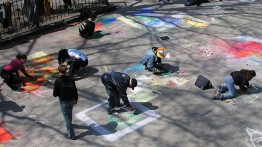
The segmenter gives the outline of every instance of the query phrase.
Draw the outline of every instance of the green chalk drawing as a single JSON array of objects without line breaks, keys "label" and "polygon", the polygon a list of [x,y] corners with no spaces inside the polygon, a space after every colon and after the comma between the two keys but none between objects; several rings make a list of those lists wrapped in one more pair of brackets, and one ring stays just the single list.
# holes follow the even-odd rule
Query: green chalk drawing
[{"label": "green chalk drawing", "polygon": [[118,115],[110,115],[108,119],[109,123],[113,122],[117,122],[117,126],[120,127],[126,127],[131,126],[137,122],[139,121],[140,117],[139,115],[134,115],[133,112],[123,112],[125,113],[121,113]]},{"label": "green chalk drawing", "polygon": [[44,74],[42,73],[35,73],[34,76],[42,76]]},{"label": "green chalk drawing", "polygon": [[153,99],[158,96],[158,94],[154,92],[152,91],[154,90],[148,89],[144,89],[142,90],[138,92],[137,92],[131,96],[132,98],[139,102],[147,102]]},{"label": "green chalk drawing", "polygon": [[55,73],[50,76],[54,77],[59,77],[59,74],[57,73]]},{"label": "green chalk drawing", "polygon": [[169,72],[162,73],[161,76],[169,77],[173,75],[173,72],[172,74],[170,70]]}]

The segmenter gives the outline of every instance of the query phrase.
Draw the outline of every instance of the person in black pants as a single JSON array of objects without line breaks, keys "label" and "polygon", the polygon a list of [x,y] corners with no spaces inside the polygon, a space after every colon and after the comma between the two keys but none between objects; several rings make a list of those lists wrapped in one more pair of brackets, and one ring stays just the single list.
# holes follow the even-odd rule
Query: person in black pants
[{"label": "person in black pants", "polygon": [[79,35],[84,38],[89,38],[94,36],[95,30],[95,22],[94,22],[97,16],[95,15],[97,14],[91,14],[90,20],[88,19],[84,19],[86,20],[82,22],[79,27]]},{"label": "person in black pants", "polygon": [[4,66],[1,72],[1,78],[5,80],[3,81],[13,90],[19,90],[19,86],[17,86],[22,84],[22,80],[20,78],[19,74],[19,70],[27,77],[31,78],[33,81],[34,77],[28,74],[25,69],[24,64],[25,64],[27,60],[27,56],[23,54],[18,54],[16,57],[16,59],[13,59],[9,64]]},{"label": "person in black pants", "polygon": [[72,112],[74,104],[77,104],[78,100],[78,94],[74,79],[70,79],[70,77],[66,76],[66,73],[68,69],[65,65],[60,65],[58,68],[58,69],[60,76],[54,83],[53,94],[54,97],[58,97],[59,99],[61,111],[62,111],[68,133],[65,137],[69,139],[75,140],[76,139],[74,129],[73,131],[72,122]]},{"label": "person in black pants", "polygon": [[129,102],[126,91],[128,87],[134,89],[137,85],[137,80],[133,78],[134,79],[130,79],[130,77],[126,74],[118,72],[107,72],[102,75],[101,80],[104,86],[109,97],[108,102],[109,102],[109,106],[107,110],[108,114],[112,114],[116,107],[120,107],[120,99],[122,99],[122,100],[127,107],[128,110],[131,111],[135,111],[135,109]]}]

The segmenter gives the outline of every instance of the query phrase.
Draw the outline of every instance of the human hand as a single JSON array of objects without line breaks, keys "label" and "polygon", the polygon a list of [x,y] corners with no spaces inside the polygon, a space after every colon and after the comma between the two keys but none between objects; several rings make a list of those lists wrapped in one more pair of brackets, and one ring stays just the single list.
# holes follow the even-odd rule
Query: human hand
[{"label": "human hand", "polygon": [[78,99],[77,101],[76,99],[74,104],[77,104],[78,103]]}]

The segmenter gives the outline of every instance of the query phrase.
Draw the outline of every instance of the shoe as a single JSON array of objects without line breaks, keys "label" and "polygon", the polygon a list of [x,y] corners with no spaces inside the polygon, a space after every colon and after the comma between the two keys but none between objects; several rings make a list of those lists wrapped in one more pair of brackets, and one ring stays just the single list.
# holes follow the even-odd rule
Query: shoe
[{"label": "shoe", "polygon": [[108,115],[109,114],[111,114],[115,111],[115,107],[109,107],[107,110]]},{"label": "shoe", "polygon": [[164,1],[162,0],[159,1],[160,4],[164,4]]},{"label": "shoe", "polygon": [[220,92],[219,94],[217,94],[211,99],[214,100],[221,100],[220,96]]},{"label": "shoe", "polygon": [[130,105],[131,106],[127,107],[127,110],[130,111],[135,111],[135,108],[134,107]]},{"label": "shoe", "polygon": [[121,108],[121,107],[125,106],[123,105],[119,103],[119,104],[116,105],[115,110],[120,110]]},{"label": "shoe", "polygon": [[217,85],[216,93],[214,94],[219,95],[217,94],[221,93],[222,89],[222,87],[223,86]]},{"label": "shoe", "polygon": [[74,140],[76,140],[76,137],[70,138],[67,136],[69,135],[65,135],[65,138],[69,139]]}]

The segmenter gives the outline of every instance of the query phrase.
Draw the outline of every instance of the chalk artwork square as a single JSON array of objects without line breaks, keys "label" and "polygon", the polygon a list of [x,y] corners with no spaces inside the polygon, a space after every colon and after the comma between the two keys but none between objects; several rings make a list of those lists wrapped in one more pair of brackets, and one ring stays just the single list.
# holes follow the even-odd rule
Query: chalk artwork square
[{"label": "chalk artwork square", "polygon": [[[87,114],[92,112],[93,110],[98,111],[102,111],[97,108],[105,107],[105,103],[106,104],[109,102],[106,100],[104,101],[87,109],[75,114],[75,116],[93,129],[98,133],[103,136],[108,140],[112,142],[122,137],[151,122],[161,117],[160,115],[149,109],[141,104],[140,104],[131,98],[129,99],[130,103],[138,110],[142,112],[138,115],[144,115],[143,119],[131,125],[126,126],[128,127],[123,127],[123,129],[115,131],[110,131],[112,128],[113,130],[112,125],[111,125],[104,123],[107,125],[102,125],[93,120],[98,118],[90,118]],[[108,114],[106,112],[103,108],[105,115],[104,117],[107,118]],[[93,117],[95,117],[94,114]]]}]

